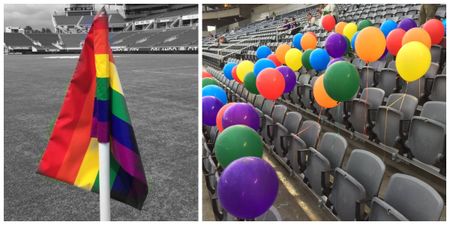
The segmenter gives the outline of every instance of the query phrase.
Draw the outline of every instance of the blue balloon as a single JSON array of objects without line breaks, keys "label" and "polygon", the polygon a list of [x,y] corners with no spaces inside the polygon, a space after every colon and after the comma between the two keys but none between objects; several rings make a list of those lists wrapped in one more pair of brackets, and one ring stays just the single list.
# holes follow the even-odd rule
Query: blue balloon
[{"label": "blue balloon", "polygon": [[386,20],[385,23],[384,21],[380,27],[381,31],[382,31],[385,37],[387,37],[389,33],[393,30],[397,28],[397,23],[395,21],[391,20]]},{"label": "blue balloon", "polygon": [[233,62],[230,62],[226,64],[223,69],[223,72],[226,78],[230,80],[233,80],[232,71],[235,66],[237,66],[237,64]]},{"label": "blue balloon", "polygon": [[298,34],[294,35],[293,40],[293,46],[298,49],[301,50],[302,50],[301,43],[301,39],[303,36],[303,34],[301,33],[296,33]]},{"label": "blue balloon", "polygon": [[272,53],[271,49],[267,46],[265,45],[261,45],[263,46],[259,46],[256,51],[256,55],[258,59],[260,59],[265,58],[271,54],[272,54]]},{"label": "blue balloon", "polygon": [[318,48],[313,51],[312,52],[310,56],[310,65],[318,72],[323,70],[326,69],[327,66],[330,60],[330,57],[326,50],[319,48]]},{"label": "blue balloon", "polygon": [[444,26],[444,30],[446,34],[446,20],[445,18],[442,22]]},{"label": "blue balloon", "polygon": [[356,38],[360,31],[359,31],[355,33],[352,38],[351,42],[351,46],[354,51],[355,49],[355,44]]},{"label": "blue balloon", "polygon": [[224,104],[228,103],[227,102],[227,97],[226,93],[223,89],[216,85],[209,85],[202,88],[202,97],[209,96],[213,96],[217,98]]},{"label": "blue balloon", "polygon": [[253,71],[256,76],[263,70],[267,68],[276,68],[276,66],[272,60],[268,59],[258,59],[254,65],[254,71]]}]

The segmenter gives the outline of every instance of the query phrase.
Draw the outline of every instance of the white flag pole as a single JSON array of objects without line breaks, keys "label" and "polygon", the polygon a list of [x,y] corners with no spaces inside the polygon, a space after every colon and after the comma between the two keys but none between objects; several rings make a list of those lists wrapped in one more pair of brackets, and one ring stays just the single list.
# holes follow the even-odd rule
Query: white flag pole
[{"label": "white flag pole", "polygon": [[100,221],[111,221],[110,206],[110,143],[108,142],[106,143],[99,143],[99,170],[100,168],[99,177],[99,184],[100,206]]}]

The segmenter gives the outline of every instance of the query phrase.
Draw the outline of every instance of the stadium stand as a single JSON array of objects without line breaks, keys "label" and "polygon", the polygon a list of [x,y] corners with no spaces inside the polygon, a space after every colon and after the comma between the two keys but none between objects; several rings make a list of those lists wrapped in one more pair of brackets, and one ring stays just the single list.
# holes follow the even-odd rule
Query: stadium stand
[{"label": "stadium stand", "polygon": [[[124,15],[115,11],[109,13],[110,36],[110,43],[114,51],[125,53],[149,53],[178,52],[195,53],[198,48],[198,10],[197,5],[140,5],[135,9],[131,6],[125,5],[126,13],[133,14],[134,10],[144,10],[152,15],[143,14],[139,17],[133,16],[133,19],[127,19],[128,15]],[[58,14],[52,15],[52,19],[56,33],[5,33],[5,46],[9,53],[76,53],[80,51],[86,34],[95,15],[95,11],[93,5],[85,4],[73,4],[61,15]],[[151,10],[156,7],[158,10]]]},{"label": "stadium stand", "polygon": [[[282,42],[291,45],[294,34],[282,29],[284,19],[295,17],[301,34],[310,31],[316,34],[319,47],[323,47],[328,34],[321,26],[309,24],[306,18],[309,11],[315,16],[319,5],[309,5],[302,9],[279,15],[274,19],[252,22],[231,32],[218,32],[216,37],[224,36],[227,41],[219,44],[216,38],[208,36],[203,37],[203,65],[225,91],[230,102],[246,102],[252,104],[259,113],[262,123],[259,133],[265,144],[266,154],[276,159],[288,172],[306,185],[318,202],[339,220],[445,220],[445,212],[446,154],[445,140],[446,132],[445,106],[446,80],[446,39],[431,48],[433,62],[427,74],[418,81],[407,83],[400,78],[395,65],[395,58],[389,54],[381,60],[366,65],[354,54],[344,59],[357,68],[362,80],[358,91],[352,100],[341,103],[338,107],[323,110],[315,102],[312,91],[318,72],[302,68],[296,73],[297,81],[295,89],[275,101],[248,92],[244,85],[225,77],[222,69],[226,63],[238,63],[244,60],[256,61],[255,52],[260,45],[269,46],[273,52]],[[367,18],[378,28],[387,18],[397,22],[404,18],[411,18],[418,22],[420,5],[415,4],[399,5],[391,4],[379,5],[375,4],[357,5],[337,5],[339,13],[336,21],[357,22]],[[218,135],[217,128],[203,125],[203,171],[216,220],[231,220],[218,201],[215,189],[223,169],[217,162],[214,151],[214,143]],[[436,18],[446,18],[445,5],[439,5]],[[347,142],[355,143],[364,149],[350,148]]]}]

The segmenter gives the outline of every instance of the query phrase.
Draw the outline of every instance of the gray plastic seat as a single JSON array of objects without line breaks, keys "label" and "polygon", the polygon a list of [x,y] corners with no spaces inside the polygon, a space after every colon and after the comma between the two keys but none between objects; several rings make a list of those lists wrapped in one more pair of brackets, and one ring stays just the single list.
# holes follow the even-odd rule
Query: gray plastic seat
[{"label": "gray plastic seat", "polygon": [[261,111],[265,100],[263,96],[259,95],[256,95],[255,99],[253,103],[254,107],[262,112],[263,111]]},{"label": "gray plastic seat", "polygon": [[396,67],[396,63],[395,60],[392,60],[388,65],[387,69],[388,68],[393,69],[395,71],[397,71]]},{"label": "gray plastic seat", "polygon": [[288,146],[287,151],[287,158],[289,166],[294,172],[303,172],[306,166],[306,154],[305,150],[309,149],[310,147],[315,148],[321,131],[321,127],[319,123],[311,120],[308,120],[303,122],[297,134],[291,134],[291,139]]},{"label": "gray plastic seat", "polygon": [[300,103],[303,91],[305,85],[309,84],[309,81],[311,76],[308,74],[302,74],[298,77],[296,86],[293,91],[292,91],[290,96],[294,104],[302,104]]},{"label": "gray plastic seat", "polygon": [[346,149],[348,145],[346,140],[340,135],[336,133],[327,132],[323,134],[317,147],[317,150],[313,148],[309,148],[309,155],[306,168],[304,172],[307,184],[311,186],[312,190],[317,194],[322,195],[322,188],[328,188],[326,187],[322,187],[322,179],[326,180],[325,181],[325,185],[329,183],[330,173],[336,168],[341,166]]},{"label": "gray plastic seat", "polygon": [[273,109],[272,114],[265,114],[264,117],[264,127],[262,127],[262,129],[261,133],[264,141],[269,144],[272,144],[273,136],[273,128],[276,123],[283,123],[285,116],[287,112],[287,107],[284,105],[275,105]]},{"label": "gray plastic seat", "polygon": [[370,123],[369,124],[370,120],[375,119],[376,115],[369,115],[369,111],[376,112],[376,111],[382,103],[384,96],[384,91],[379,88],[364,88],[360,97],[361,98],[356,98],[352,100],[351,107],[351,112],[348,120],[353,130],[359,133],[366,134],[367,130],[366,129]]},{"label": "gray plastic seat", "polygon": [[414,96],[419,99],[419,100],[423,98],[425,93],[425,84],[426,82],[425,77],[421,77],[421,78],[415,81],[407,83],[403,81],[402,82],[402,87],[400,92],[402,93],[406,93]]},{"label": "gray plastic seat", "polygon": [[376,139],[385,145],[393,147],[396,143],[400,143],[401,132],[401,124],[402,120],[411,120],[418,104],[418,101],[416,97],[406,94],[391,94],[389,97],[385,106],[379,106],[375,122],[372,130],[376,136]]},{"label": "gray plastic seat", "polygon": [[301,104],[303,108],[308,109],[312,109],[312,99],[313,97],[312,88],[314,84],[318,77],[316,76],[315,76],[311,78],[310,83],[311,84],[305,84],[301,90],[302,90],[301,97]]},{"label": "gray plastic seat", "polygon": [[399,77],[397,74],[396,70],[389,68],[385,68],[381,70],[380,75],[378,78],[378,82],[376,87],[382,89],[385,93],[385,97],[386,97],[395,92],[397,92],[398,86],[398,81]]},{"label": "gray plastic seat", "polygon": [[446,103],[438,101],[429,101],[424,104],[421,114],[412,118],[407,141],[405,143],[406,147],[410,150],[411,154],[417,159],[422,162],[432,165],[439,162],[444,163],[444,165],[440,165],[441,173],[445,167],[445,147],[446,125]]},{"label": "gray plastic seat", "polygon": [[373,198],[372,203],[371,212],[369,216],[369,220],[374,221],[400,220],[423,221],[438,221],[442,212],[444,206],[444,202],[441,196],[431,186],[415,177],[404,174],[397,173],[392,175],[387,186],[383,199],[376,197]]},{"label": "gray plastic seat", "polygon": [[440,63],[442,50],[442,46],[438,45],[432,45],[430,51],[431,49],[432,62],[436,63]]},{"label": "gray plastic seat", "polygon": [[336,168],[335,173],[335,179],[329,199],[338,217],[342,220],[350,220],[361,219],[361,211],[364,207],[366,202],[377,196],[385,171],[385,166],[382,160],[377,156],[372,153],[365,150],[356,149],[351,152],[345,170],[340,168]]},{"label": "gray plastic seat", "polygon": [[374,85],[375,68],[374,68],[371,66],[364,66],[359,70],[360,78],[360,88],[363,89],[369,87],[373,87]]},{"label": "gray plastic seat", "polygon": [[444,75],[437,75],[435,79],[434,80],[430,95],[429,94],[429,99],[433,101],[446,101],[446,76]]},{"label": "gray plastic seat", "polygon": [[287,112],[284,120],[282,124],[278,122],[277,122],[273,128],[273,134],[274,152],[280,156],[280,157],[284,157],[286,155],[290,140],[285,137],[290,137],[291,134],[295,134],[299,132],[302,120],[302,116],[300,113],[296,112]]},{"label": "gray plastic seat", "polygon": [[439,68],[439,64],[434,62],[433,61],[430,65],[430,66],[424,77],[426,78],[430,78],[434,79],[436,76]]},{"label": "gray plastic seat", "polygon": [[278,210],[273,206],[271,206],[269,210],[265,213],[262,215],[256,218],[255,217],[255,221],[282,221],[282,218]]}]

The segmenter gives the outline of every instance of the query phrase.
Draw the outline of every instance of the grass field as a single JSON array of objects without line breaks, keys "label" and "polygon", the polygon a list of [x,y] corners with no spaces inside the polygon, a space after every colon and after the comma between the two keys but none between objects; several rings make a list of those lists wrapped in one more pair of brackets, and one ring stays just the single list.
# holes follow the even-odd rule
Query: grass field
[{"label": "grass field", "polygon": [[[116,55],[115,60],[121,80],[149,185],[149,193],[142,211],[137,210],[122,203],[112,200],[111,205],[112,220],[197,220],[198,191],[197,178],[198,174],[197,121],[197,55]],[[61,59],[51,58],[47,55],[5,55],[5,67],[4,90],[5,96],[4,123],[5,133],[4,212],[5,220],[99,220],[98,195],[37,174],[35,172],[49,138],[51,126],[59,111],[74,68],[78,59],[73,57]]]}]

